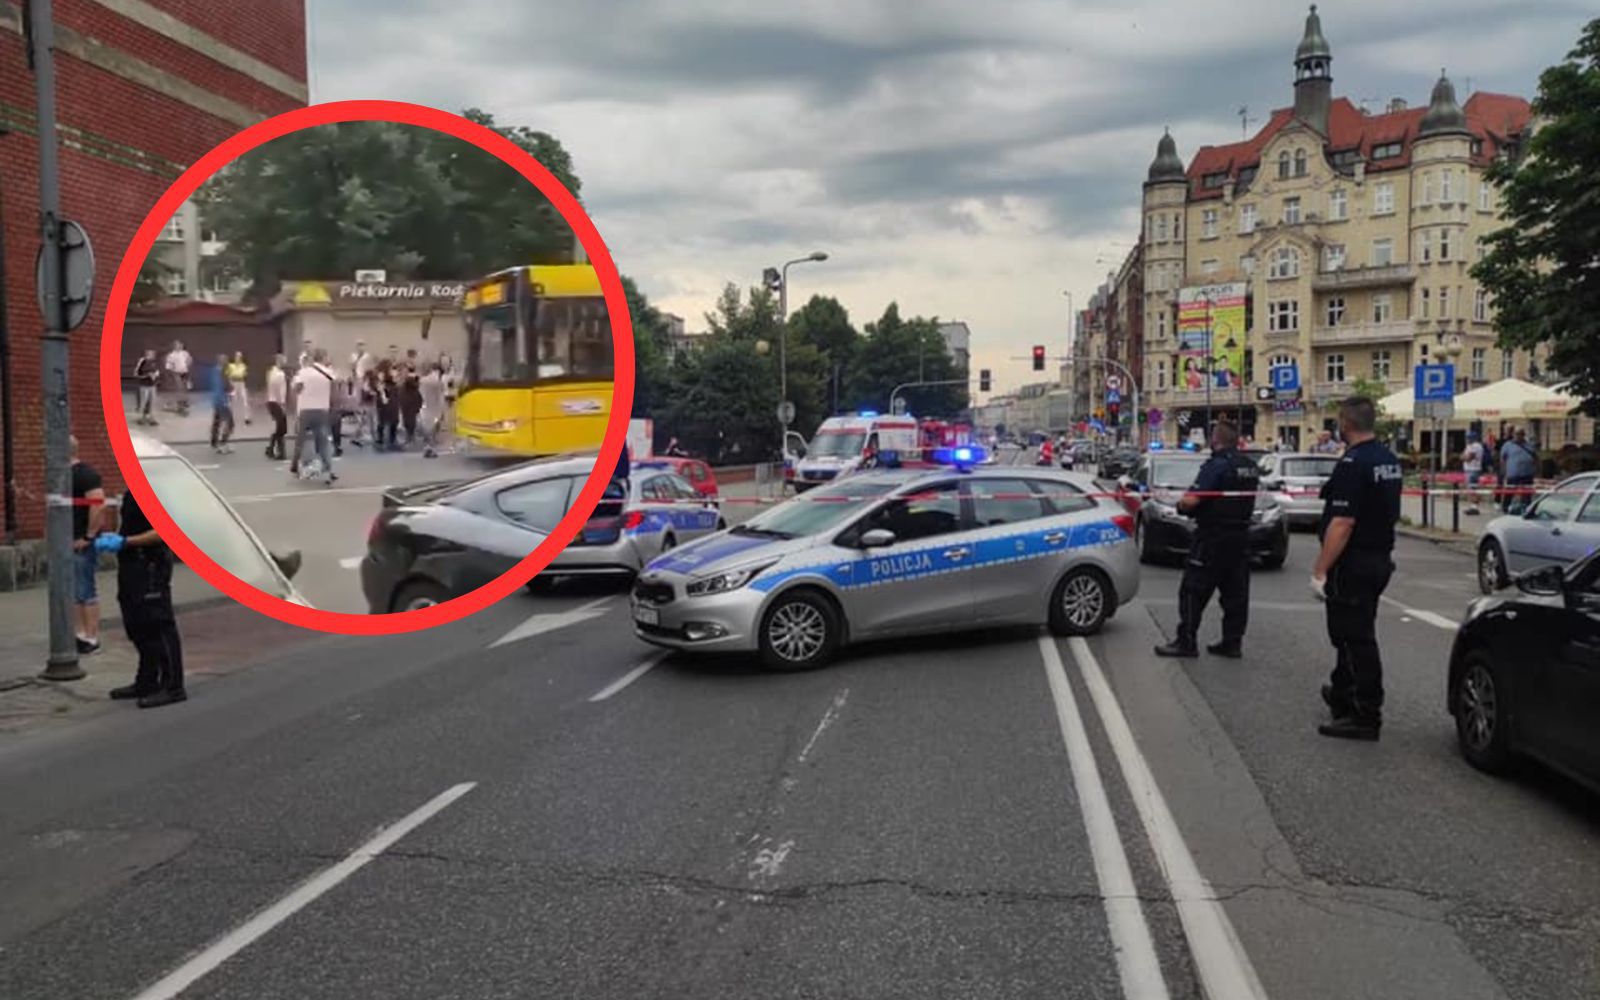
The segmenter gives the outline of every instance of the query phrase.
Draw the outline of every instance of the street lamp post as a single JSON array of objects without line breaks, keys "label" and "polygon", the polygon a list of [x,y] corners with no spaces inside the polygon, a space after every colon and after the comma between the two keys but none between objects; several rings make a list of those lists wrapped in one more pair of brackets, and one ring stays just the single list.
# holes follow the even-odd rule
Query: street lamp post
[{"label": "street lamp post", "polygon": [[780,416],[782,451],[786,458],[788,453],[788,428],[787,409],[781,406],[787,402],[787,380],[786,357],[787,327],[787,270],[791,265],[806,262],[821,262],[828,259],[828,254],[819,250],[805,256],[787,261],[780,268],[778,285],[780,314],[779,347],[780,382],[780,406],[784,411]]}]

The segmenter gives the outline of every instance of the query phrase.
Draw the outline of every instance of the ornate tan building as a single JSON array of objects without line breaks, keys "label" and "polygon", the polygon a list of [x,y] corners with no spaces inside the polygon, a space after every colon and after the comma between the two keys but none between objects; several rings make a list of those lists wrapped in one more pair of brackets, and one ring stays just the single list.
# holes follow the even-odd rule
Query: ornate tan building
[{"label": "ornate tan building", "polygon": [[[1520,97],[1476,92],[1462,105],[1450,80],[1440,75],[1427,108],[1409,108],[1399,99],[1373,114],[1332,95],[1332,53],[1313,5],[1294,62],[1294,105],[1277,111],[1253,137],[1239,143],[1202,147],[1185,168],[1172,135],[1162,136],[1143,193],[1143,382],[1160,438],[1170,444],[1204,425],[1208,386],[1212,414],[1233,416],[1260,443],[1280,437],[1297,446],[1327,424],[1326,402],[1348,395],[1357,379],[1380,381],[1389,392],[1410,384],[1413,365],[1448,359],[1455,362],[1460,392],[1506,376],[1529,377],[1530,357],[1498,350],[1491,323],[1493,304],[1468,274],[1482,254],[1478,241],[1499,226],[1497,194],[1483,176],[1493,158],[1519,142],[1530,125],[1531,105]],[[1268,398],[1273,366],[1295,366],[1301,391]],[[1232,306],[1237,322],[1221,322],[1242,290],[1242,309]]]}]

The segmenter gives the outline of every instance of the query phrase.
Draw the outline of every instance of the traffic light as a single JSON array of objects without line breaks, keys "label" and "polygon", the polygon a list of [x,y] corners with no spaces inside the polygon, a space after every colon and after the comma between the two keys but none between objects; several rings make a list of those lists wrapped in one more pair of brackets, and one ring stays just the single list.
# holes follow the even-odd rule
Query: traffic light
[{"label": "traffic light", "polygon": [[1119,418],[1120,404],[1112,402],[1107,404],[1107,412],[1112,423],[1117,423]]},{"label": "traffic light", "polygon": [[987,368],[980,371],[979,387],[981,392],[987,393],[991,391],[991,372]]},{"label": "traffic light", "polygon": [[1032,352],[1033,370],[1042,372],[1045,368],[1045,347],[1042,345],[1035,345]]}]

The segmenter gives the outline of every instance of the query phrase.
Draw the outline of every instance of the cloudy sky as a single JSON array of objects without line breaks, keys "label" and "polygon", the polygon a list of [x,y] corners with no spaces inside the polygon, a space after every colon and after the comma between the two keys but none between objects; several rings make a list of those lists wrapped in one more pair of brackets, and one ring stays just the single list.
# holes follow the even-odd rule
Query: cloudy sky
[{"label": "cloudy sky", "polygon": [[[1080,306],[1138,236],[1140,186],[1163,127],[1171,127],[1186,160],[1198,146],[1241,138],[1240,105],[1255,123],[1292,101],[1292,55],[1303,29],[1305,5],[1277,0],[993,0],[397,0],[386,0],[380,14],[365,0],[310,0],[313,101],[389,97],[455,110],[472,105],[557,136],[573,155],[588,208],[618,264],[655,301],[697,329],[724,283],[755,284],[763,268],[820,248],[831,260],[790,269],[792,303],[818,292],[838,296],[859,326],[896,300],[904,313],[965,320],[973,329],[975,366],[993,368],[1000,389],[1035,379],[1023,357],[1034,342],[1065,352],[1068,289]],[[1539,71],[1566,55],[1594,8],[1592,0],[1328,0],[1319,7],[1334,54],[1335,93],[1377,107],[1392,96],[1423,104],[1440,67],[1447,67],[1464,99],[1469,88],[1533,96]]]}]

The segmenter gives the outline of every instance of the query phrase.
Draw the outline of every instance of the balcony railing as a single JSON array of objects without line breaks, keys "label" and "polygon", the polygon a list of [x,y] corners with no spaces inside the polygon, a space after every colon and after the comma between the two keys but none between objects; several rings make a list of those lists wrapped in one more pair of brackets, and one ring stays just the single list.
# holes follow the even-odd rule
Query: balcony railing
[{"label": "balcony railing", "polygon": [[1416,334],[1415,326],[1409,321],[1392,321],[1384,323],[1352,323],[1331,327],[1318,327],[1312,333],[1312,343],[1319,346],[1326,345],[1400,342],[1410,342]]},{"label": "balcony railing", "polygon": [[[1340,399],[1351,394],[1355,388],[1355,379],[1342,382],[1331,382],[1321,381],[1313,383],[1311,387],[1313,398],[1322,401]],[[1391,378],[1380,380],[1386,395],[1400,390],[1410,385],[1410,380]]]},{"label": "balcony railing", "polygon": [[1413,284],[1416,279],[1416,269],[1411,263],[1378,266],[1349,268],[1317,272],[1313,279],[1313,289],[1318,291],[1388,287]]}]

